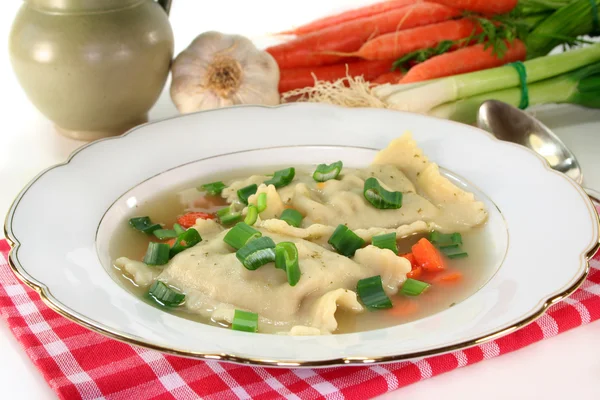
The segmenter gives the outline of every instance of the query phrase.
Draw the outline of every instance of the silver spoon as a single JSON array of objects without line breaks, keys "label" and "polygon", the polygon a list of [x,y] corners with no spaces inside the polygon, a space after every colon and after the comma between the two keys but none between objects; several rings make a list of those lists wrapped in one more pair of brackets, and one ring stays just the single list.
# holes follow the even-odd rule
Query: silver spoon
[{"label": "silver spoon", "polygon": [[[583,174],[579,163],[574,155],[560,139],[547,127],[532,116],[519,109],[501,101],[493,100],[488,100],[481,105],[478,112],[477,125],[481,128],[493,134],[498,139],[515,143],[522,145],[539,154],[547,160],[551,168],[563,173],[571,178],[581,186],[583,182]],[[583,187],[587,194],[596,201],[600,201],[600,193],[592,189]]]}]

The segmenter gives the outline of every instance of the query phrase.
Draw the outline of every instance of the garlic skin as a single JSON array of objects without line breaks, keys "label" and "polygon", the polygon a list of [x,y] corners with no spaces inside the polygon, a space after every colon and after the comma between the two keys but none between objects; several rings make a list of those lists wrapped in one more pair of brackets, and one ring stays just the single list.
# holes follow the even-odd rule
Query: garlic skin
[{"label": "garlic skin", "polygon": [[279,71],[277,63],[269,53],[257,49],[249,39],[239,35],[228,35],[213,31],[200,34],[184,51],[177,56],[172,66],[172,81],[169,93],[180,114],[241,104],[276,105],[280,103],[280,96],[278,91]]}]

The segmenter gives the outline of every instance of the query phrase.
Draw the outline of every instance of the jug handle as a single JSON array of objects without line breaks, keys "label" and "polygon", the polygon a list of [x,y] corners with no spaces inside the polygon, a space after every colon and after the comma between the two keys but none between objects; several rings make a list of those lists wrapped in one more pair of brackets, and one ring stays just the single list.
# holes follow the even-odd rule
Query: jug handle
[{"label": "jug handle", "polygon": [[168,16],[170,11],[172,0],[158,0],[157,3],[163,8]]}]

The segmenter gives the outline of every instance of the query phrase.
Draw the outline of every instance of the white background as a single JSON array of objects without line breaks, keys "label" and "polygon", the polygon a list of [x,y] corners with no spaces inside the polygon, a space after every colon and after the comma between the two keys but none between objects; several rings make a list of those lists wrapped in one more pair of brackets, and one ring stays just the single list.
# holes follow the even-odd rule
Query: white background
[{"label": "white background", "polygon": [[[582,399],[600,399],[600,321],[533,345],[519,351],[444,374],[396,391],[381,398],[434,399],[555,399],[568,397]],[[0,216],[2,220],[15,194],[39,171],[53,164],[64,161],[72,151],[83,143],[63,138],[54,132],[51,122],[45,119],[28,101],[18,84],[10,66],[7,51],[7,39],[11,23],[21,2],[14,0],[3,2],[0,17],[0,71],[2,78],[0,89],[2,126],[0,134]],[[329,13],[373,1],[363,0],[307,0],[294,2],[270,0],[215,2],[192,0],[174,0],[171,16],[175,37],[175,52],[180,52],[198,34],[209,29],[248,35],[262,46],[275,40],[266,33],[287,29],[292,26]],[[555,109],[540,111],[538,116],[559,134],[580,160],[586,176],[586,185],[600,190],[600,111],[564,106]],[[0,323],[0,386],[5,399],[51,399],[55,396],[4,323]],[[165,90],[150,114],[151,120],[177,114]]]}]

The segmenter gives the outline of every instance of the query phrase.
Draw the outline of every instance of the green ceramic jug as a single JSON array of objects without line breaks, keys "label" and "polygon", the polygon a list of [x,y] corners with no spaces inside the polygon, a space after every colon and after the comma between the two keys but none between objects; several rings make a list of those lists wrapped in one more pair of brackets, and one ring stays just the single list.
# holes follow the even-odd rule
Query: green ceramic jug
[{"label": "green ceramic jug", "polygon": [[13,23],[9,40],[10,59],[19,82],[34,105],[48,118],[54,122],[58,131],[66,136],[82,140],[90,140],[122,133],[134,126],[147,121],[147,113],[159,97],[168,75],[173,53],[173,34],[168,19],[170,1],[134,0],[25,0]]}]

